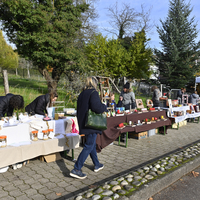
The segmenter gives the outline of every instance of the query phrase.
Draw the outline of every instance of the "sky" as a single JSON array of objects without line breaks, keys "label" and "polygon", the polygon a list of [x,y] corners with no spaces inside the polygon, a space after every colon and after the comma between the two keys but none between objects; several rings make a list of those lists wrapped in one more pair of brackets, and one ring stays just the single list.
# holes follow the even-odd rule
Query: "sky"
[{"label": "sky", "polygon": [[[124,1],[127,5],[128,3],[132,9],[133,8],[137,11],[141,11],[141,4],[143,4],[147,11],[151,8],[150,18],[151,20],[151,23],[161,27],[160,18],[163,22],[164,21],[168,15],[169,4],[169,0],[118,0],[118,4],[120,8],[120,6]],[[109,28],[109,18],[107,15],[107,10],[106,8],[115,4],[117,0],[96,0],[96,2],[94,5],[98,13],[99,17],[95,22],[98,26],[98,31],[102,33],[105,37],[107,34],[108,39],[113,37],[113,35],[108,35],[109,34],[102,29],[105,28]],[[191,8],[193,7],[193,10],[190,16],[191,17],[195,16],[195,22],[198,24],[197,29],[199,31],[199,35],[197,39],[198,42],[200,39],[200,0],[190,0]],[[161,49],[160,41],[155,25],[154,27],[147,35],[147,37],[151,39],[148,45],[152,48],[156,48]],[[189,2],[189,0],[185,0],[185,4]],[[6,39],[6,36],[4,32],[4,36]],[[11,44],[13,47],[15,46]]]},{"label": "sky", "polygon": [[[157,32],[156,27],[157,26],[161,27],[160,19],[163,21],[165,21],[168,15],[169,5],[169,0],[118,0],[119,9],[123,2],[130,5],[130,7],[135,9],[137,11],[141,11],[141,4],[143,4],[147,11],[151,8],[150,16],[151,22],[151,23],[157,25],[152,28],[152,29],[147,35],[147,37],[151,39],[148,45],[152,48],[156,48],[161,49],[160,41],[161,43],[161,41]],[[108,37],[112,39],[113,35],[108,35],[108,33],[103,30],[103,26],[105,28],[109,28],[109,18],[107,15],[107,8],[110,6],[115,5],[115,4],[117,0],[98,0],[98,1],[95,5],[97,12],[98,10],[99,17],[97,21],[95,22],[98,24],[99,30],[103,35]],[[199,42],[200,38],[200,0],[190,0],[190,7],[191,9],[193,6],[193,10],[191,13],[190,17],[195,17],[195,22],[198,24],[197,29],[199,31],[199,35],[197,39]],[[189,0],[185,0],[186,5],[189,1]]]}]

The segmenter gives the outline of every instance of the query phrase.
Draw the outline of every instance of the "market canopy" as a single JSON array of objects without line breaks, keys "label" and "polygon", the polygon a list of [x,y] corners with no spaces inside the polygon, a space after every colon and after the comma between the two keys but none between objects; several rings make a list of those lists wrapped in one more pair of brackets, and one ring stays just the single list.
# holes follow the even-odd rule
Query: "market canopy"
[{"label": "market canopy", "polygon": [[196,77],[195,83],[200,83],[200,77]]}]

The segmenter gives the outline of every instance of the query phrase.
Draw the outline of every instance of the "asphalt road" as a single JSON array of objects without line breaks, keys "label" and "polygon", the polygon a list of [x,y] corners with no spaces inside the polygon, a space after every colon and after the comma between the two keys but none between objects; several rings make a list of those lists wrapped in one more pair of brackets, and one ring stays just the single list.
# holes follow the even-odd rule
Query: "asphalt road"
[{"label": "asphalt road", "polygon": [[193,171],[199,173],[199,175],[195,177],[192,172],[189,173],[171,185],[158,193],[156,195],[152,196],[153,199],[149,198],[152,200],[200,200],[200,166]]}]

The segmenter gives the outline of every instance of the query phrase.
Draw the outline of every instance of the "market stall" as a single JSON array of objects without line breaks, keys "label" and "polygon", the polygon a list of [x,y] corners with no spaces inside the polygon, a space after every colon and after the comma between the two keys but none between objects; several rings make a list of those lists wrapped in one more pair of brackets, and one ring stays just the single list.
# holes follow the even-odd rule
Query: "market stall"
[{"label": "market stall", "polygon": [[[166,111],[148,111],[150,112],[146,112],[138,114],[139,113],[126,114],[123,116],[119,116],[111,117],[107,118],[107,130],[103,131],[102,135],[98,135],[96,140],[97,146],[97,152],[100,152],[101,150],[112,142],[116,140],[122,133],[126,133],[128,139],[128,132],[133,132],[137,133],[157,128],[161,127],[170,126],[171,126],[171,122],[166,115]],[[159,119],[149,124],[143,123],[137,124],[139,119],[141,123],[142,122],[147,118],[152,119],[152,118],[156,118]],[[119,129],[118,126],[119,124],[124,122],[128,125],[123,127],[125,128]],[[134,126],[130,126],[129,124],[130,120]],[[161,119],[161,116],[163,116],[163,119]],[[127,140],[126,142],[126,148],[127,146]]]},{"label": "market stall", "polygon": [[7,146],[0,149],[0,156],[1,160],[0,164],[0,168],[10,165],[37,157],[67,150],[68,149],[74,149],[79,147],[79,134],[75,133],[66,133],[67,120],[71,118],[77,123],[77,119],[70,117],[65,119],[53,120],[47,122],[41,121],[43,129],[47,129],[47,127],[53,129],[55,136],[51,139],[43,140],[38,139],[37,141],[32,141],[31,138],[31,133],[30,135],[32,129],[30,125],[31,121],[24,123],[19,123],[18,125],[6,126],[0,131],[0,135],[7,135]]},{"label": "market stall", "polygon": [[172,122],[172,123],[176,123],[177,125],[177,130],[179,127],[179,123],[182,122],[187,119],[192,119],[197,118],[199,123],[200,112],[196,112],[193,105],[188,105],[186,106],[178,106],[176,107],[162,108],[166,111],[169,118]]}]

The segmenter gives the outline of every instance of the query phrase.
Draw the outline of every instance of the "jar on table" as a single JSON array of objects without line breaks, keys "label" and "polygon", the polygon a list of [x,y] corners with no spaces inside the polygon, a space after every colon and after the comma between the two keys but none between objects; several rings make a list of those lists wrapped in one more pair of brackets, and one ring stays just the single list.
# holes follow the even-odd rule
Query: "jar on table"
[{"label": "jar on table", "polygon": [[42,130],[43,136],[43,140],[47,140],[48,139],[49,131],[47,130]]},{"label": "jar on table", "polygon": [[53,129],[48,129],[48,134],[49,138],[51,138],[55,135],[51,133],[53,133]]},{"label": "jar on table", "polygon": [[6,147],[7,145],[7,136],[3,135],[1,136],[0,137],[0,147]]},{"label": "jar on table", "polygon": [[32,141],[37,141],[38,139],[38,131],[36,130],[34,131],[32,131]]},{"label": "jar on table", "polygon": [[48,129],[48,134],[52,133],[53,131],[53,129]]}]

